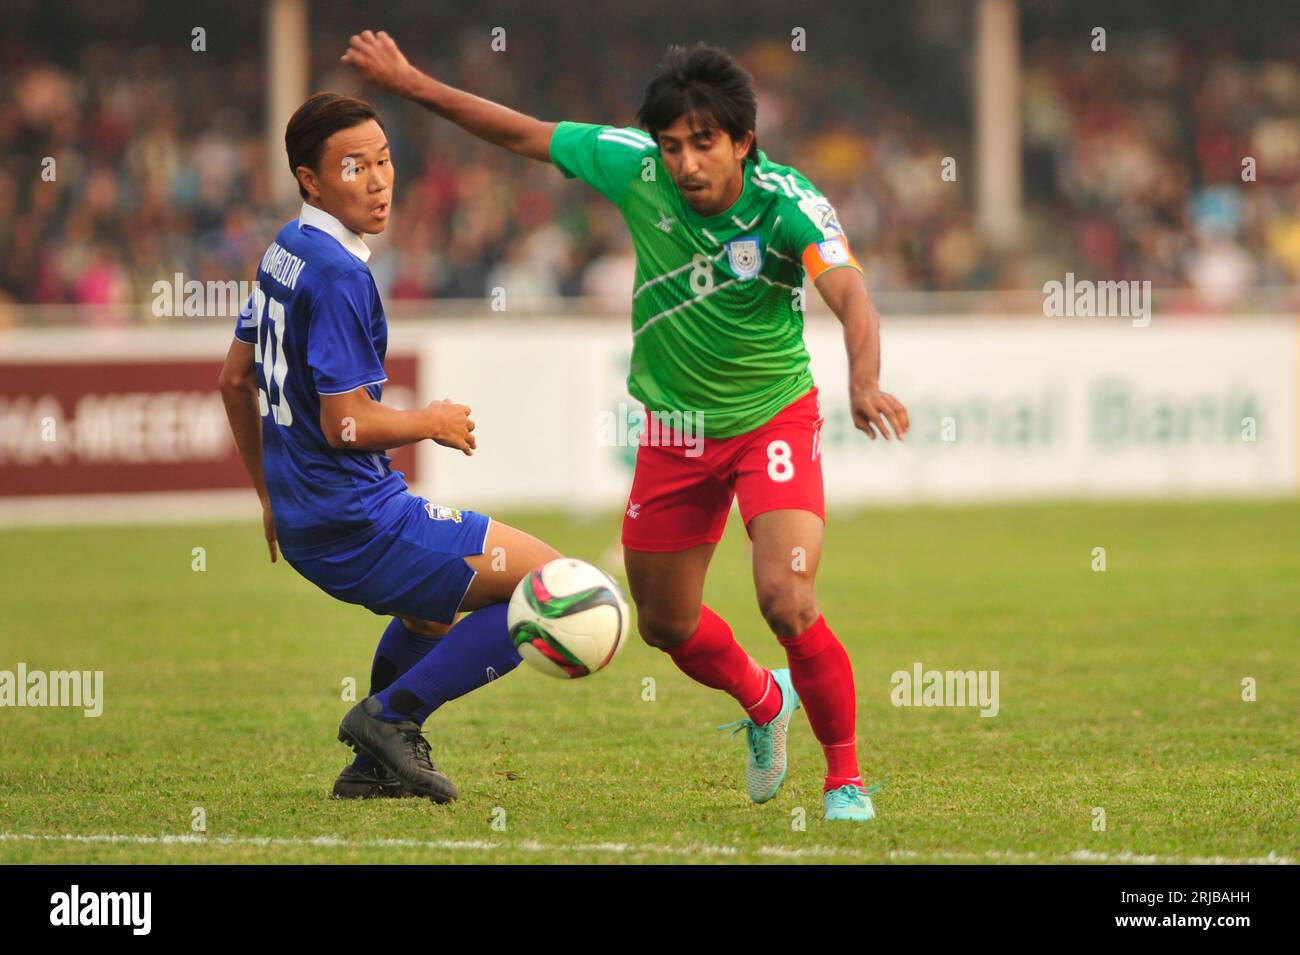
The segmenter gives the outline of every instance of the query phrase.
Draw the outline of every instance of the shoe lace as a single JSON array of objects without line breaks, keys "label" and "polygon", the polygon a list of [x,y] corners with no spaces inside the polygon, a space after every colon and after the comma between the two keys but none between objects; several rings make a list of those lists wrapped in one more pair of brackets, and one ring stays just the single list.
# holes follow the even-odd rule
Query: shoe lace
[{"label": "shoe lace", "polygon": [[716,727],[720,731],[730,730],[733,738],[743,730],[747,731],[747,744],[749,751],[755,762],[761,768],[767,768],[771,763],[773,755],[771,724],[760,726],[751,719],[745,718]]},{"label": "shoe lace", "polygon": [[833,808],[838,808],[861,805],[861,798],[856,787],[845,785],[828,792],[827,802]]},{"label": "shoe lace", "polygon": [[846,784],[828,792],[828,798],[832,805],[839,807],[860,804],[863,796],[869,797],[878,795],[883,789],[886,779],[881,782],[861,787],[851,784]]},{"label": "shoe lace", "polygon": [[404,739],[413,758],[421,767],[434,770],[431,755],[431,748],[429,743],[418,728],[404,730]]}]

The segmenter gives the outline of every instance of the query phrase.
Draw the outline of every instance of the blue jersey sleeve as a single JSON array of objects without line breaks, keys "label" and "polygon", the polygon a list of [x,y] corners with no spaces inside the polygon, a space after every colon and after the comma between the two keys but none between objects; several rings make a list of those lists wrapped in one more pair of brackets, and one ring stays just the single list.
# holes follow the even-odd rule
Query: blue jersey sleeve
[{"label": "blue jersey sleeve", "polygon": [[255,313],[257,294],[253,293],[241,308],[235,326],[235,338],[242,342],[256,346],[258,341],[258,323],[261,317]]},{"label": "blue jersey sleeve", "polygon": [[373,283],[368,273],[359,268],[341,274],[320,292],[316,301],[308,331],[307,355],[317,393],[328,395],[346,393],[364,385],[381,382],[386,378],[372,335],[372,319],[374,311]]}]

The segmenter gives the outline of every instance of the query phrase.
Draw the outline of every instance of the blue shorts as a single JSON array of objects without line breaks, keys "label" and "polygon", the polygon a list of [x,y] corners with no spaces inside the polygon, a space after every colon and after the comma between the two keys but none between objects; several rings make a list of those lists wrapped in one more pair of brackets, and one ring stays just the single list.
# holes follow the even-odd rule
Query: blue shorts
[{"label": "blue shorts", "polygon": [[443,507],[405,491],[385,501],[375,516],[375,532],[359,543],[352,541],[335,553],[305,559],[285,558],[301,575],[335,598],[365,607],[375,613],[451,624],[476,573],[462,558],[484,553],[490,518],[483,514]]}]

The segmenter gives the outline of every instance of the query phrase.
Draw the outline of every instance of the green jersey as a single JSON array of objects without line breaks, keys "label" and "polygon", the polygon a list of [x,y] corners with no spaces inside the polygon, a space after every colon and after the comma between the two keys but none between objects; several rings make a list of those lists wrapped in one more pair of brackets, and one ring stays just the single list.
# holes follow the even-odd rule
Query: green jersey
[{"label": "green jersey", "polygon": [[653,411],[684,413],[698,421],[705,437],[728,437],[756,429],[813,387],[803,335],[803,282],[836,267],[857,267],[830,203],[796,169],[771,163],[760,150],[757,162],[745,160],[743,192],[728,210],[713,216],[700,216],[685,202],[663,164],[657,144],[640,129],[561,122],[552,137],[549,156],[566,177],[581,178],[617,205],[630,231],[637,259],[632,306],[633,348],[627,385],[629,393]]}]

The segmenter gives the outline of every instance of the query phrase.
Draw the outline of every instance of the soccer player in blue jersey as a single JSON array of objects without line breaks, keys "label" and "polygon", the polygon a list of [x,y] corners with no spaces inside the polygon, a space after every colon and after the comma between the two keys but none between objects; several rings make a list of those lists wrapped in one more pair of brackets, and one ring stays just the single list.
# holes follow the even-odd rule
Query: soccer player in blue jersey
[{"label": "soccer player in blue jersey", "polygon": [[362,236],[383,233],[391,209],[394,174],[383,124],[371,105],[351,97],[319,92],[298,108],[285,129],[288,160],[304,200],[299,217],[283,227],[261,259],[254,293],[242,311],[220,377],[220,388],[239,452],[263,505],[263,524],[272,563],[280,552],[299,573],[334,597],[392,618],[379,641],[372,667],[370,694],[345,716],[339,736],[358,754],[334,784],[336,798],[421,794],[441,803],[457,798],[456,786],[434,766],[420,726],[436,708],[510,671],[521,661],[505,624],[507,603],[519,579],[559,553],[542,541],[479,513],[441,506],[410,493],[401,473],[393,470],[386,450],[428,440],[472,456],[476,443],[469,407],[444,400],[407,412],[381,404],[388,327]]}]

